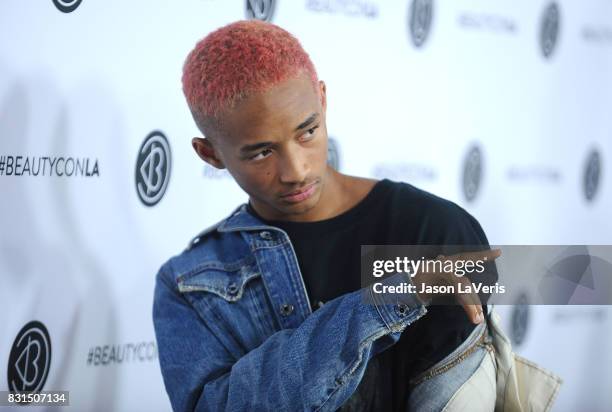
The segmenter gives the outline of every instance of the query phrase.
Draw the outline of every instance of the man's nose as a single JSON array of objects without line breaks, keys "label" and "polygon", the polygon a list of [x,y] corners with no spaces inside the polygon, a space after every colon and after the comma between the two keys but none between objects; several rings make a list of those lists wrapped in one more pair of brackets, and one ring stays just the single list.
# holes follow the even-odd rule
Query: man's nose
[{"label": "man's nose", "polygon": [[309,166],[305,154],[299,149],[294,148],[294,150],[288,150],[283,157],[280,166],[280,178],[281,182],[294,184],[304,182],[309,172]]}]

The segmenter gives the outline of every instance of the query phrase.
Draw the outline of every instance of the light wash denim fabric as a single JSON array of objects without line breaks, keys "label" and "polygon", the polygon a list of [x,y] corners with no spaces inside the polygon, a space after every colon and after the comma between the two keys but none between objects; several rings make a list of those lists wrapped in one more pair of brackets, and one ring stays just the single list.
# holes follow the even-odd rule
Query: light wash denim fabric
[{"label": "light wash denim fabric", "polygon": [[494,350],[487,323],[478,324],[465,341],[450,354],[433,366],[412,379],[409,384],[411,389],[411,394],[408,401],[407,411],[441,411],[450,412],[459,411],[482,412],[491,412],[495,410],[496,394],[496,370]]},{"label": "light wash denim fabric", "polygon": [[[249,213],[244,203],[227,218],[198,235],[181,254],[171,258],[162,265],[156,277],[152,315],[164,385],[174,411],[335,411],[351,396],[359,384],[369,360],[398,341],[403,330],[426,313],[426,309],[414,295],[402,294],[393,303],[365,288],[338,297],[312,312],[294,250],[286,233],[275,227],[268,226]],[[411,409],[422,411],[435,411],[448,402],[458,384],[467,381],[478,367],[487,350],[471,350],[485,328],[484,324],[475,329],[470,338],[446,359],[455,367],[444,368],[419,384],[410,401]],[[396,285],[411,281],[406,274],[398,273],[383,280],[383,284]],[[369,293],[375,304],[364,304],[365,294]],[[470,356],[462,356],[466,349]]]}]

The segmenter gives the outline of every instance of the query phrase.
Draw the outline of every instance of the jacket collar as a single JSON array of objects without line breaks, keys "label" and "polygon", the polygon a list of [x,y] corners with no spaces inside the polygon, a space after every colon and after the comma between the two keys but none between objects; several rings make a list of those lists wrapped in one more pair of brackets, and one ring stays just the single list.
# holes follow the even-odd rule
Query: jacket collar
[{"label": "jacket collar", "polygon": [[234,212],[219,225],[217,229],[220,232],[244,231],[265,229],[272,230],[278,230],[280,229],[268,225],[249,212],[246,202],[235,209]]}]

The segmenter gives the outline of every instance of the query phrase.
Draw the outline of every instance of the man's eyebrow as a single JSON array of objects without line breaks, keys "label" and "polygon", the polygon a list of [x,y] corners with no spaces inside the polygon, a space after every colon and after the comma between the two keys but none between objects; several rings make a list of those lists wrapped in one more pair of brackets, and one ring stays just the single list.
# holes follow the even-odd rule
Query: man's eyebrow
[{"label": "man's eyebrow", "polygon": [[317,119],[318,115],[318,113],[313,113],[304,121],[300,124],[299,124],[295,130],[298,131],[305,128],[315,121]]}]

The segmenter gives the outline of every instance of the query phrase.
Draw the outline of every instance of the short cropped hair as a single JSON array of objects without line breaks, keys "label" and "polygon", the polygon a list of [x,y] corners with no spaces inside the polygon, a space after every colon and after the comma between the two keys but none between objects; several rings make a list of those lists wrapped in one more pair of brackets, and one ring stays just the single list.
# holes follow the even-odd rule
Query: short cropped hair
[{"label": "short cropped hair", "polygon": [[221,112],[234,106],[237,102],[255,92],[264,91],[282,81],[293,77],[303,72],[309,75],[315,88],[318,82],[316,70],[308,55],[295,37],[285,30],[274,24],[257,20],[245,20],[232,23],[215,30],[199,41],[187,57],[183,66],[182,85],[187,102],[196,123],[202,132],[211,121],[216,123]]}]

